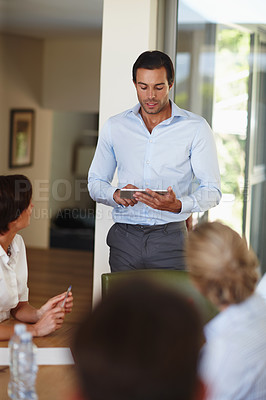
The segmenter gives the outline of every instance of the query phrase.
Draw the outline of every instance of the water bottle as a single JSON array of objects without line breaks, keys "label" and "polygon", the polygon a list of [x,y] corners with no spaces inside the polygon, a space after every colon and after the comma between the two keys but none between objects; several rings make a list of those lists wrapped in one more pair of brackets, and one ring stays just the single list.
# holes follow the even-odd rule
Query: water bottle
[{"label": "water bottle", "polygon": [[8,394],[11,399],[15,399],[16,397],[16,391],[14,381],[15,381],[14,376],[15,374],[16,376],[17,366],[17,358],[18,360],[17,354],[18,348],[20,341],[20,337],[22,333],[26,332],[26,326],[23,324],[16,324],[14,327],[14,333],[10,340],[8,345],[9,347],[10,357],[9,355],[10,361],[10,380],[8,384]]},{"label": "water bottle", "polygon": [[20,343],[18,347],[17,357],[17,372],[16,377],[14,373],[14,379],[16,391],[16,400],[37,400],[38,398],[35,389],[35,385],[36,377],[38,369],[36,356],[37,354],[37,350],[36,346],[32,343],[32,336],[30,332],[23,332],[20,337],[21,338]]}]

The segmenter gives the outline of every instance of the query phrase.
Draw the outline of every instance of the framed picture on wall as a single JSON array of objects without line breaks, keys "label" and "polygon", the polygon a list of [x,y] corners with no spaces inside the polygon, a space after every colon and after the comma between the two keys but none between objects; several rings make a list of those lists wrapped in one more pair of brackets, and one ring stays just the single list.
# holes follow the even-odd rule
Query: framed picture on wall
[{"label": "framed picture on wall", "polygon": [[30,109],[12,109],[10,112],[10,142],[9,163],[9,167],[12,168],[28,166],[32,165],[33,159],[33,146],[34,124],[34,110]]}]

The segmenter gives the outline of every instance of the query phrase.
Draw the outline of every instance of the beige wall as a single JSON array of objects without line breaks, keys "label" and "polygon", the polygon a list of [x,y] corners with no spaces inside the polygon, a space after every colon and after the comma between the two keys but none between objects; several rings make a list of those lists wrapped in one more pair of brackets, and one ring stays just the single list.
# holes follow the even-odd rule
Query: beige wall
[{"label": "beige wall", "polygon": [[[12,173],[21,173],[26,175],[31,179],[34,189],[33,201],[35,206],[30,226],[25,230],[21,232],[28,246],[45,248],[49,246],[50,210],[49,197],[54,110],[98,112],[99,90],[99,81],[101,38],[100,34],[86,38],[62,40],[49,40],[45,41],[21,36],[0,34],[0,124],[0,173],[5,174]],[[8,169],[9,139],[9,116],[11,108],[31,108],[35,110],[34,158],[32,166],[28,167],[12,169]],[[58,157],[55,150],[54,157]]]},{"label": "beige wall", "polygon": [[43,106],[56,110],[98,112],[99,108],[99,93],[100,71],[101,43],[101,33],[87,38],[61,39],[51,39],[45,41],[44,50],[44,74],[43,97]]},{"label": "beige wall", "polygon": [[53,132],[52,155],[50,182],[50,214],[54,217],[60,209],[67,208],[93,208],[94,205],[88,194],[87,185],[87,171],[89,167],[89,160],[86,161],[86,173],[82,176],[78,176],[73,172],[73,167],[75,144],[83,142],[84,134],[82,133],[87,132],[89,136],[98,135],[97,128],[97,115],[85,113],[55,112],[53,120]]},{"label": "beige wall", "polygon": [[[27,175],[31,180],[35,188],[35,182],[44,179],[49,179],[51,138],[52,134],[52,112],[48,110],[44,110],[41,106],[42,71],[43,61],[43,41],[24,37],[20,37],[13,35],[1,35],[0,45],[2,78],[4,83],[4,100],[0,108],[1,132],[0,130],[1,150],[1,173],[6,174],[18,173]],[[35,110],[35,128],[33,154],[34,152],[33,166],[21,168],[9,169],[8,165],[9,145],[9,126],[10,108],[31,108]],[[22,234],[25,239],[26,244],[31,246],[48,247],[48,228],[49,222],[47,218],[38,218],[48,207],[48,201],[36,200],[34,195],[35,209],[31,225]]]}]

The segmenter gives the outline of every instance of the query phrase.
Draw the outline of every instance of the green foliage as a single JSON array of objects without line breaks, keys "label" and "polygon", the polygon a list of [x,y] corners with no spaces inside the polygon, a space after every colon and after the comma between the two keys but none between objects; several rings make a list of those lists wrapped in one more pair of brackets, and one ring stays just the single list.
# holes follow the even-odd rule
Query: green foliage
[{"label": "green foliage", "polygon": [[175,104],[177,104],[179,108],[187,109],[188,107],[188,93],[186,92],[181,92],[175,95]]},{"label": "green foliage", "polygon": [[238,135],[221,135],[217,143],[217,147],[219,155],[219,162],[221,174],[222,188],[222,193],[230,193],[234,194],[238,198],[242,198],[243,187],[244,183],[245,153],[245,140]]},{"label": "green foliage", "polygon": [[[215,79],[216,83],[215,88],[215,102],[214,109],[220,110],[227,111],[236,110],[247,111],[248,86],[249,70],[250,37],[249,33],[226,27],[220,26],[217,33],[217,45],[216,62]],[[230,218],[226,218],[226,223],[232,223],[233,228],[241,232],[242,220],[243,198],[245,166],[245,147],[246,143],[244,131],[242,135],[235,135],[233,131],[228,134],[222,133],[222,127],[220,127],[217,136],[217,146],[221,176],[222,194],[234,194],[235,199],[232,205]],[[242,126],[246,122],[240,121]]]},{"label": "green foliage", "polygon": [[[216,92],[216,97],[215,101],[218,102],[248,93],[249,56],[250,50],[250,36],[247,32],[243,32],[233,29],[227,29],[223,28],[218,31],[217,38],[217,47],[218,51],[216,57],[216,79],[217,83]],[[234,109],[246,109],[246,101],[240,101],[233,106]]]},{"label": "green foliage", "polygon": [[218,37],[217,46],[218,53],[223,52],[228,52],[245,55],[245,58],[249,53],[249,34],[245,32],[236,30],[231,28],[227,29],[220,29],[218,33]]}]

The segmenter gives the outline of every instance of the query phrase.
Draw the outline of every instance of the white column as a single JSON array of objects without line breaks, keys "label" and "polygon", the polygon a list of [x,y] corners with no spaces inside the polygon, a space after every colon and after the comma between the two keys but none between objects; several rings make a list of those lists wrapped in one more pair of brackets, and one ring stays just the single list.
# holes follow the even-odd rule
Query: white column
[{"label": "white column", "polygon": [[[156,49],[157,21],[157,0],[104,0],[103,21],[100,90],[100,128],[109,117],[135,105],[137,101],[135,90],[132,80],[132,66],[136,59],[143,51]],[[99,204],[98,203],[96,211],[95,246],[94,261],[93,294],[93,305],[101,296],[101,274],[105,272],[110,272],[108,260],[109,254],[109,249],[106,243],[106,235],[113,222],[111,216],[112,208]]]}]

